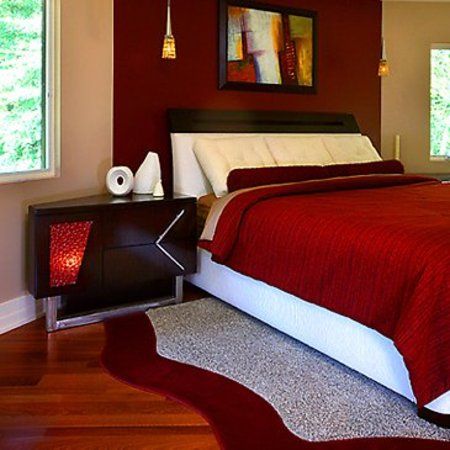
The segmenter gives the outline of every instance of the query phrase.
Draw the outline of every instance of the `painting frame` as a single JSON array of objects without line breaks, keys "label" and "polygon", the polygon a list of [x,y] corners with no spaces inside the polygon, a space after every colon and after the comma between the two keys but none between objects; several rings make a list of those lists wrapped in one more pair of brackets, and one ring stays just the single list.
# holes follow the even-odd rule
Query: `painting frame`
[{"label": "painting frame", "polygon": [[[316,11],[282,6],[256,2],[249,0],[219,0],[219,90],[237,90],[267,92],[272,92],[306,94],[316,94],[318,86],[318,15]],[[228,61],[229,39],[229,18],[228,11],[229,7],[247,8],[266,12],[311,19],[312,21],[312,56],[311,61],[312,81],[311,85],[291,84],[282,84],[234,81],[230,81],[228,75],[229,59]]]}]

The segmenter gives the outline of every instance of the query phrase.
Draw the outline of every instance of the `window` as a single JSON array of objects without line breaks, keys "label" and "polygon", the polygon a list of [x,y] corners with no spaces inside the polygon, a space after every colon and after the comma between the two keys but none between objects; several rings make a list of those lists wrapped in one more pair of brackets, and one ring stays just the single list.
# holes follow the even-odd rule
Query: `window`
[{"label": "window", "polygon": [[59,147],[59,61],[58,51],[59,37],[59,15],[58,0],[0,0],[0,183],[53,177],[58,174]]},{"label": "window", "polygon": [[450,44],[442,44],[440,45],[434,45],[431,51],[431,155],[432,159],[450,159]]}]

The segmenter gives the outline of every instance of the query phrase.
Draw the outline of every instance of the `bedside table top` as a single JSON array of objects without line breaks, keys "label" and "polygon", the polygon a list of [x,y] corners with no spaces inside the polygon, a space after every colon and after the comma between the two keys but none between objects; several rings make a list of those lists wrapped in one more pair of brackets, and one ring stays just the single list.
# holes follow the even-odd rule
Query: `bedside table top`
[{"label": "bedside table top", "polygon": [[152,195],[132,195],[124,197],[116,197],[109,194],[96,195],[85,197],[39,204],[31,205],[29,209],[36,215],[41,215],[54,214],[62,211],[75,213],[80,211],[97,210],[105,208],[118,207],[125,207],[149,204],[163,204],[179,202],[195,202],[197,198],[177,194],[167,195],[164,197],[155,197]]}]

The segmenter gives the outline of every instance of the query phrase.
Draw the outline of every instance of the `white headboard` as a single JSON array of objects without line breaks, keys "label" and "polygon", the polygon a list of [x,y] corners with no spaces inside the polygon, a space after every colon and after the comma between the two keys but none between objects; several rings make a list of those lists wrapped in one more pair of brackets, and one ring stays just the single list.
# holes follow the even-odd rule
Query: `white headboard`
[{"label": "white headboard", "polygon": [[212,192],[212,188],[204,175],[193,151],[196,139],[204,137],[212,138],[254,136],[286,136],[341,135],[360,135],[359,127],[354,117],[348,114],[306,113],[279,111],[223,111],[193,110],[169,110],[169,115],[173,162],[174,192],[181,194],[198,197]]}]

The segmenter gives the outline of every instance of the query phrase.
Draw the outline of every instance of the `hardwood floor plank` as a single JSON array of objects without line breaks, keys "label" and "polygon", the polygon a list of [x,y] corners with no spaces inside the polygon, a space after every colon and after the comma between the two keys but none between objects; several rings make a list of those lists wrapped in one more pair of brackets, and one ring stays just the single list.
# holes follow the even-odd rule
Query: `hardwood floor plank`
[{"label": "hardwood floor plank", "polygon": [[198,429],[182,428],[169,431],[165,428],[124,428],[119,430],[115,429],[101,428],[103,429],[83,429],[35,430],[23,434],[9,435],[0,440],[0,448],[15,449],[40,449],[44,450],[57,449],[136,449],[167,450],[215,450],[219,448],[208,428]]},{"label": "hardwood floor plank", "polygon": [[[188,408],[159,395],[140,391],[117,381],[104,372],[99,363],[99,358],[104,342],[104,332],[101,324],[66,330],[50,335],[45,332],[43,319],[0,336],[0,449],[94,449],[139,449],[168,450],[215,449],[219,448],[211,428],[203,418]],[[191,301],[201,297],[205,294],[191,289],[185,297]]]}]

